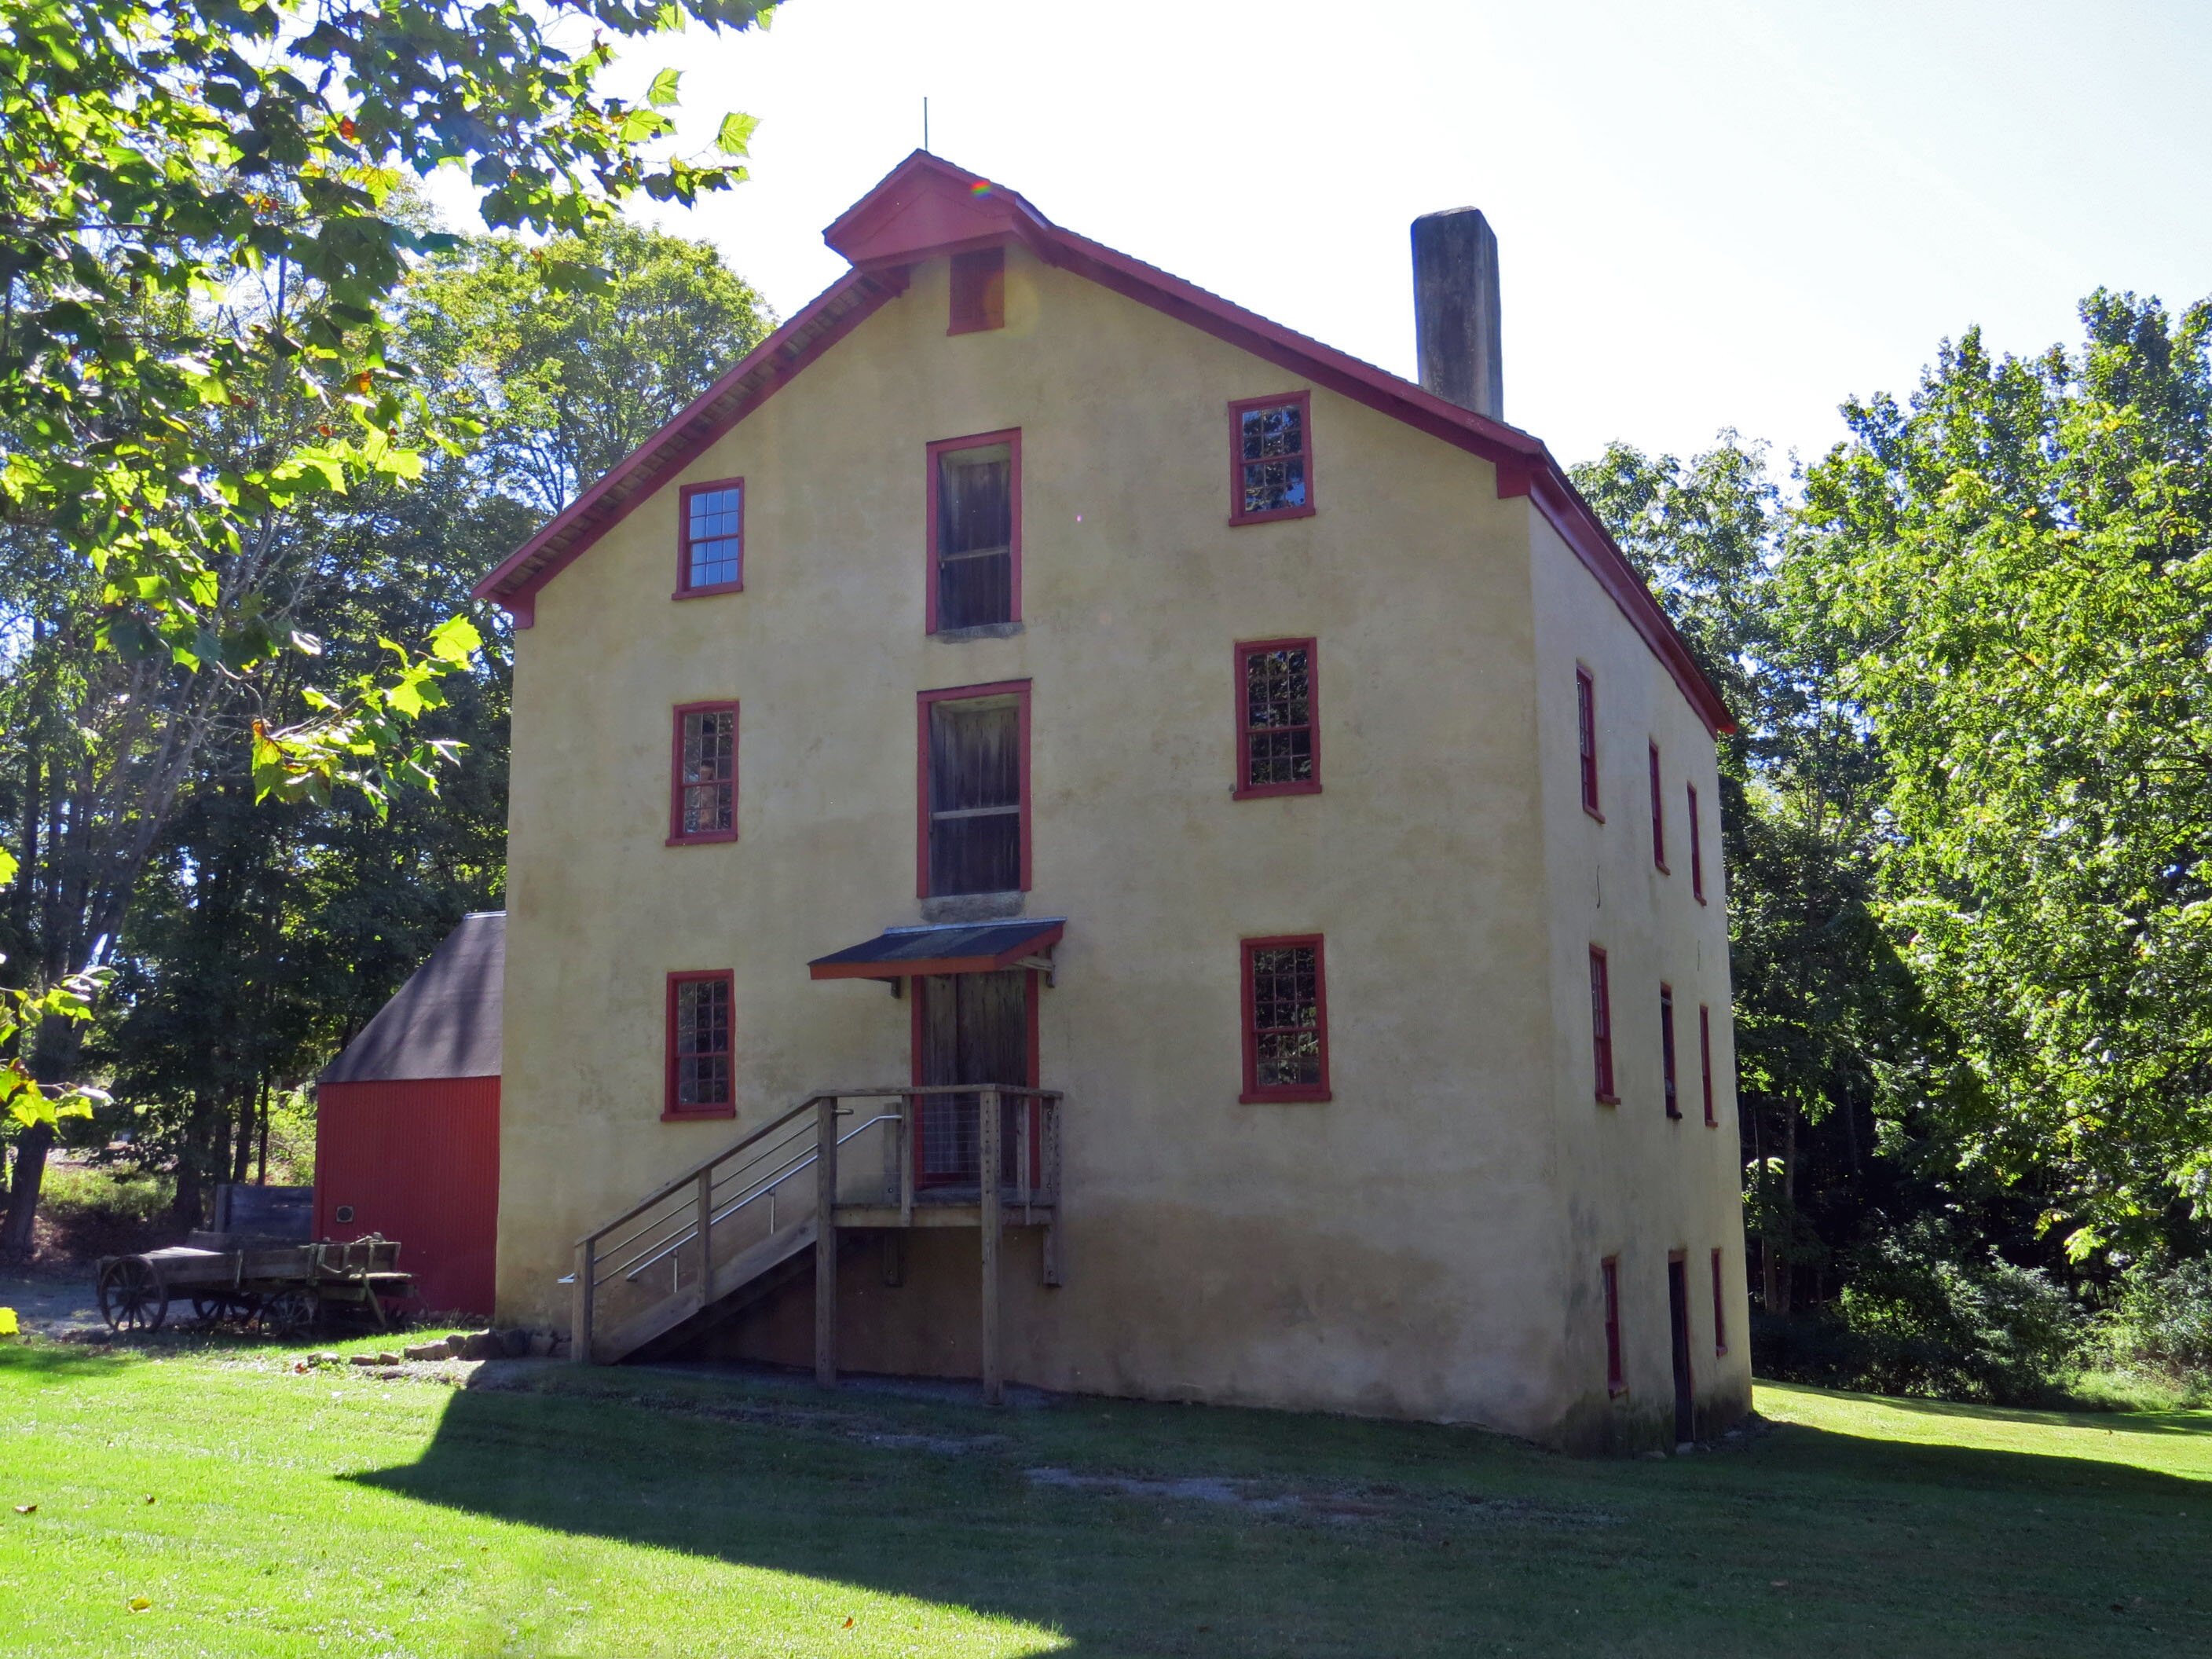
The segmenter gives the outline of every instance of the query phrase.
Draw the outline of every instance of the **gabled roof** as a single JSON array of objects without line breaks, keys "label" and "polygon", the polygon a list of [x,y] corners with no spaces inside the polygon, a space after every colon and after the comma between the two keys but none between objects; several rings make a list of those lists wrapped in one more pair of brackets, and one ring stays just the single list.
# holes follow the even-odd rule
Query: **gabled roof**
[{"label": "gabled roof", "polygon": [[649,495],[888,300],[904,291],[911,266],[925,258],[1016,242],[1042,259],[1188,324],[1295,374],[1493,463],[1501,497],[1528,496],[1632,623],[1715,734],[1735,729],[1729,711],[1640,578],[1540,441],[1122,253],[1054,225],[1018,193],[916,150],[824,231],[824,240],[854,267],[476,586],[475,594],[509,609],[519,628],[530,625],[536,592]]},{"label": "gabled roof", "polygon": [[468,914],[324,1073],[318,1081],[337,1083],[499,1076],[502,1061],[501,1028],[505,912]]}]

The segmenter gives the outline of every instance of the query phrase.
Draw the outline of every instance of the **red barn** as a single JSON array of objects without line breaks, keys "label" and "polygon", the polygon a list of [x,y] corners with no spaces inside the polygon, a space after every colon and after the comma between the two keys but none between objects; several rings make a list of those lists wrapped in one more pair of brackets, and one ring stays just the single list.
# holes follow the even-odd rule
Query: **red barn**
[{"label": "red barn", "polygon": [[493,1310],[498,1193],[504,912],[469,914],[319,1079],[314,1226],[319,1238],[349,1240],[373,1232],[401,1241],[401,1269],[412,1273],[423,1310],[488,1316]]}]

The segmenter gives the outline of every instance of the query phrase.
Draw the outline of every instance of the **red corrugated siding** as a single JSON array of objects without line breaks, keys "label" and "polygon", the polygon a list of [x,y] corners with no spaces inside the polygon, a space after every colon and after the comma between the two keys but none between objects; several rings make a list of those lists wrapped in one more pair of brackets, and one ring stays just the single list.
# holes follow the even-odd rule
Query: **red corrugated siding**
[{"label": "red corrugated siding", "polygon": [[[422,1310],[489,1314],[493,1309],[499,1161],[499,1077],[323,1084],[318,1090],[315,1227],[319,1238],[351,1239],[373,1231],[401,1242],[400,1268],[414,1274]],[[354,1206],[350,1221],[335,1219],[339,1206]]]}]

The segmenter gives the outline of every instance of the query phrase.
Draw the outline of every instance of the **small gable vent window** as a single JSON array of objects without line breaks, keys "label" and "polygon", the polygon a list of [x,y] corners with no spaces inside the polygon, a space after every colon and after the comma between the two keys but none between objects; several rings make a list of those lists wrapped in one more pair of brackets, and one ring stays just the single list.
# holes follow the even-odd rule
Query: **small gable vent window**
[{"label": "small gable vent window", "polygon": [[1577,710],[1579,776],[1582,804],[1585,811],[1603,823],[1600,803],[1596,744],[1594,678],[1587,668],[1577,667]]},{"label": "small gable vent window", "polygon": [[951,261],[949,335],[998,330],[1004,326],[1004,248],[993,247],[955,254]]},{"label": "small gable vent window", "polygon": [[736,759],[738,705],[731,702],[684,705],[675,711],[672,802],[669,841],[672,844],[735,839]]},{"label": "small gable vent window", "polygon": [[734,1115],[732,1071],[732,975],[731,971],[671,973],[667,990],[666,1087],[665,1117]]},{"label": "small gable vent window", "polygon": [[1235,649],[1239,690],[1239,764],[1235,799],[1320,792],[1317,720],[1317,672],[1316,641],[1309,638],[1240,643]]},{"label": "small gable vent window", "polygon": [[1232,525],[1308,516],[1314,513],[1310,394],[1301,392],[1276,397],[1239,401],[1231,404]]},{"label": "small gable vent window", "polygon": [[742,538],[743,480],[732,479],[684,487],[680,493],[678,598],[742,590]]},{"label": "small gable vent window", "polygon": [[1016,430],[931,444],[928,459],[930,575],[928,629],[933,633],[1011,623],[1019,620],[1020,434]]},{"label": "small gable vent window", "polygon": [[1249,939],[1243,942],[1244,1076],[1243,1103],[1270,1102],[1322,1102],[1330,1099],[1322,944],[1319,936]]},{"label": "small gable vent window", "polygon": [[924,897],[1026,890],[1030,884],[1027,803],[1028,684],[1010,683],[947,693],[924,693],[921,701],[923,833],[920,892]]}]

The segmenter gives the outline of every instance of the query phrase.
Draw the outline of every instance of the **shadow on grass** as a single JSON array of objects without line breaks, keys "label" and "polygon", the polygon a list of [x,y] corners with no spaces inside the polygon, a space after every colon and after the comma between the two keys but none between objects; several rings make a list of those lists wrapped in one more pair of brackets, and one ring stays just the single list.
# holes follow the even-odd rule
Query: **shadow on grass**
[{"label": "shadow on grass", "polygon": [[18,1338],[0,1339],[0,1371],[43,1381],[67,1381],[114,1375],[144,1361],[149,1355],[140,1348],[111,1344],[61,1343]]},{"label": "shadow on grass", "polygon": [[[997,1416],[969,1407],[878,1411],[881,1401],[739,1389],[653,1401],[613,1385],[530,1393],[462,1390],[418,1462],[345,1479],[479,1516],[993,1613],[1060,1632],[1063,1653],[1462,1654],[1512,1641],[1523,1651],[1575,1651],[1594,1629],[1638,1632],[1638,1652],[1729,1638],[1761,1651],[1803,1634],[1767,1587],[1778,1559],[1817,1563],[1838,1584],[1832,1609],[1908,1651],[1931,1634],[1929,1609],[1987,1601],[1985,1645],[1955,1646],[1972,1654],[2024,1651],[2053,1634],[2007,1600],[2024,1573],[2068,1607],[2105,1605],[2109,1566],[2081,1550],[2076,1522],[2091,1511],[2130,1531],[2157,1522],[2188,1563],[2212,1547],[2212,1524],[2171,1517],[2207,1509],[2205,1484],[2120,1462],[1867,1438],[1795,1424],[1745,1451],[1654,1463],[1575,1462],[1449,1429],[1111,1402]],[[1031,1469],[1171,1477],[1221,1468],[1224,1441],[1236,1467],[1261,1472],[1249,1504],[1037,1482]],[[1890,1529],[1864,1525],[1869,1509],[1914,1510],[1915,1550],[1899,1558]],[[1720,1596],[1685,1596],[1684,1540],[1698,1540]],[[1362,1500],[1337,1511],[1326,1501],[1264,1507],[1281,1492]]]}]

